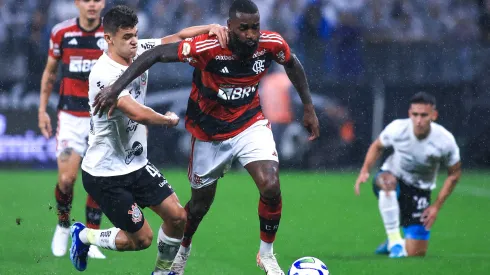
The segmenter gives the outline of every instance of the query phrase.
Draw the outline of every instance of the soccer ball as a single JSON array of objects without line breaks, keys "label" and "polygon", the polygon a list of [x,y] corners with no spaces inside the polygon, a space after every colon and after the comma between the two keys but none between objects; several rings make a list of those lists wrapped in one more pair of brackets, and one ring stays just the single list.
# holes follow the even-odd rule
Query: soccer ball
[{"label": "soccer ball", "polygon": [[302,257],[294,262],[290,268],[288,272],[288,275],[329,275],[329,272],[327,267],[323,262],[316,258],[312,257]]}]

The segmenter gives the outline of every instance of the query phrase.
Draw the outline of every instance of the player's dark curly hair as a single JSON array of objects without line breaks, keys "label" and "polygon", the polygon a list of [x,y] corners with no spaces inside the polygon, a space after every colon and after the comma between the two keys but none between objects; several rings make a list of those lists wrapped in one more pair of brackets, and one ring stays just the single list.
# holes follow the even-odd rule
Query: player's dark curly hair
[{"label": "player's dark curly hair", "polygon": [[127,6],[123,5],[119,5],[112,8],[104,15],[103,19],[103,23],[104,31],[107,33],[115,34],[119,28],[132,28],[136,26],[138,22],[138,18],[136,14],[132,9]]},{"label": "player's dark curly hair", "polygon": [[229,18],[235,18],[237,13],[239,12],[241,13],[254,14],[258,12],[258,8],[254,2],[250,0],[235,0],[230,7],[229,12]]},{"label": "player's dark curly hair", "polygon": [[410,104],[427,104],[431,105],[435,107],[436,105],[436,98],[432,95],[428,93],[424,92],[419,92],[412,96],[412,97],[410,101]]}]

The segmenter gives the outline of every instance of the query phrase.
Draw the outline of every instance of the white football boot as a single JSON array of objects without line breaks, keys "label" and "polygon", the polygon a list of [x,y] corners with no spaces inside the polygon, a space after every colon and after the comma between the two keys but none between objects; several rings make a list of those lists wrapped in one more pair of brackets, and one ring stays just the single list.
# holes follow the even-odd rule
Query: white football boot
[{"label": "white football boot", "polygon": [[177,275],[182,275],[184,274],[184,270],[191,250],[192,244],[187,248],[180,246],[180,247],[173,262],[171,269]]},{"label": "white football boot", "polygon": [[51,247],[53,255],[57,257],[61,257],[65,255],[67,251],[68,241],[70,234],[70,228],[66,228],[62,227],[59,225],[57,225],[55,231],[52,241]]},{"label": "white football boot", "polygon": [[88,252],[88,256],[89,258],[100,259],[106,259],[106,256],[101,252],[97,246],[91,245]]},{"label": "white football boot", "polygon": [[256,258],[257,264],[257,266],[264,270],[267,275],[285,275],[285,274],[280,267],[274,254],[272,253],[262,254],[258,253]]}]

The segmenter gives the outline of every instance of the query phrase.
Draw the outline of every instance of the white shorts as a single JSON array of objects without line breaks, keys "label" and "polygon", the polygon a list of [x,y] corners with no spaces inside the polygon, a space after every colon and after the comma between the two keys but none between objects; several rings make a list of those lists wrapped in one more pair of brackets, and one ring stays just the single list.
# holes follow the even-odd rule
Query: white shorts
[{"label": "white shorts", "polygon": [[271,160],[279,163],[276,147],[268,120],[260,120],[236,136],[226,140],[220,141],[202,141],[192,137],[190,160],[188,170],[188,174],[189,180],[193,189],[198,189],[210,185],[223,176],[230,169],[233,162],[237,159],[244,166],[254,161]]},{"label": "white shorts", "polygon": [[61,152],[67,148],[71,148],[78,154],[83,157],[88,147],[88,136],[90,128],[90,117],[78,117],[62,111],[58,111],[58,124],[56,136],[57,140],[56,153],[57,158],[61,153]]}]

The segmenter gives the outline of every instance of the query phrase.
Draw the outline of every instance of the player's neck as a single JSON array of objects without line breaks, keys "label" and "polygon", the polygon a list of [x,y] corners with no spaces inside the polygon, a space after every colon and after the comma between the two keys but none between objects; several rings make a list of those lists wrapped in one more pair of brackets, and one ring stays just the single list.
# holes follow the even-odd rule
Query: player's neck
[{"label": "player's neck", "polygon": [[110,47],[107,52],[107,54],[111,59],[120,64],[124,66],[130,66],[132,62],[132,58],[128,58],[128,59],[121,56],[114,51],[112,47]]},{"label": "player's neck", "polygon": [[425,132],[421,133],[418,133],[414,132],[415,137],[419,140],[423,140],[427,138],[429,135],[431,131],[430,127],[429,130]]},{"label": "player's neck", "polygon": [[82,17],[79,17],[79,24],[82,29],[88,32],[94,31],[100,24],[100,17],[96,19],[92,20]]}]

